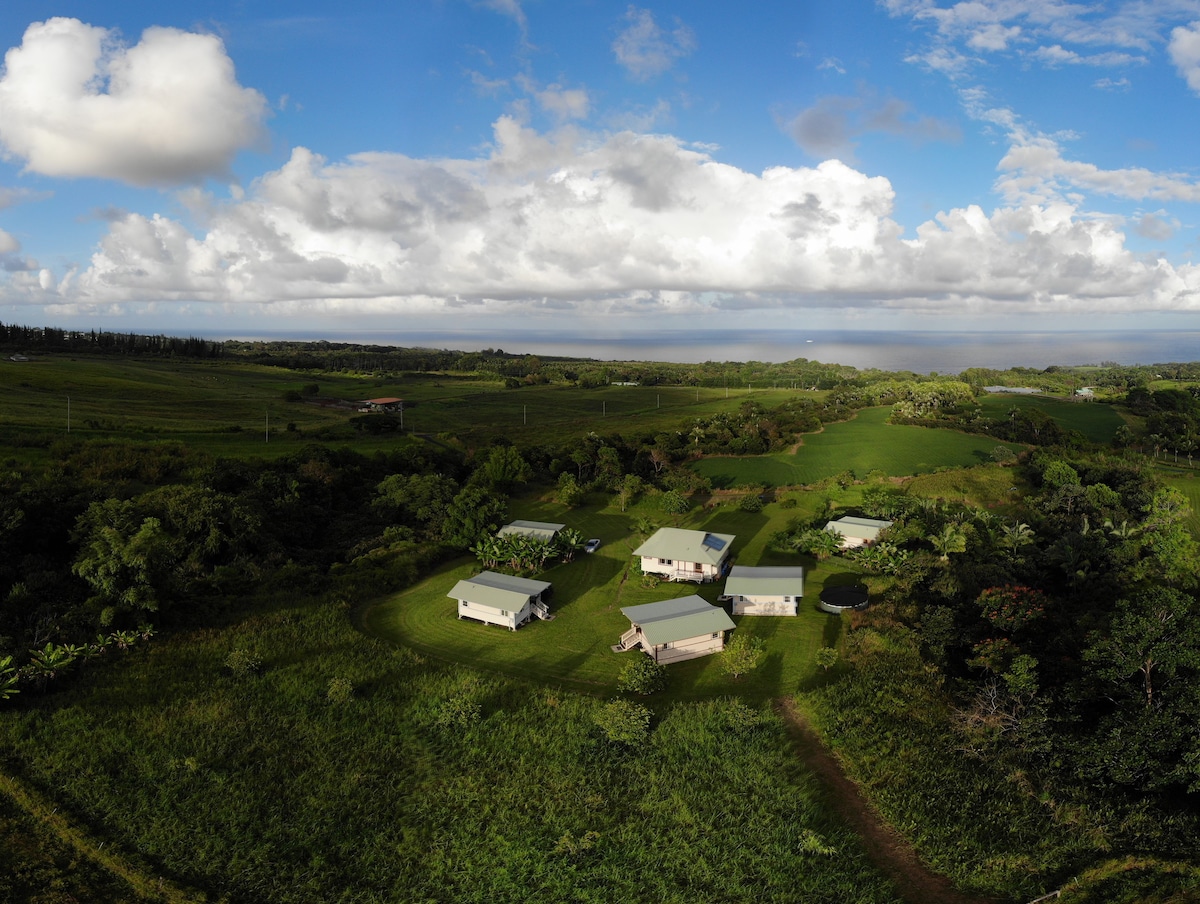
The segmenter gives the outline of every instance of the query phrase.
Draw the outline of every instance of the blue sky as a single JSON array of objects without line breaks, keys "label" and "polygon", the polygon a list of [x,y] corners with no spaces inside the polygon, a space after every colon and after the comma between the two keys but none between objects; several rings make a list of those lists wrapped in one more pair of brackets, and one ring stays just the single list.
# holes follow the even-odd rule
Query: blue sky
[{"label": "blue sky", "polygon": [[1200,0],[1076,3],[1053,0],[846,0],[838,3],[634,4],[577,0],[429,0],[425,2],[10,2],[0,7],[0,34],[6,51],[0,87],[0,321],[172,332],[488,328],[619,332],[725,328],[1002,329],[1197,328],[1200,292]]}]

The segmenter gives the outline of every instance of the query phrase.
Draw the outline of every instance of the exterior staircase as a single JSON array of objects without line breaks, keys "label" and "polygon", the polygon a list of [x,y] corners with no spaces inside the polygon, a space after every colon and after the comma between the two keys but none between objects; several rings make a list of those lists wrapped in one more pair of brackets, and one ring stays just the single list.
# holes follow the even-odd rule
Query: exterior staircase
[{"label": "exterior staircase", "polygon": [[632,627],[622,635],[618,644],[613,646],[614,652],[623,652],[633,648],[640,643],[640,637],[636,628]]}]

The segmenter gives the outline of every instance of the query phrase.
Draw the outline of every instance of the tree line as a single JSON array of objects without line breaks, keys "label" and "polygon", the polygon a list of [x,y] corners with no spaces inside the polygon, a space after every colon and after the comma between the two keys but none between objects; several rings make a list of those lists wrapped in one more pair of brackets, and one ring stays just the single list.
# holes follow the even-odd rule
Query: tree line
[{"label": "tree line", "polygon": [[124,333],[93,329],[86,331],[64,329],[52,327],[35,327],[0,323],[0,347],[15,352],[62,352],[213,359],[223,356],[223,343],[196,337],[179,337],[155,334]]}]

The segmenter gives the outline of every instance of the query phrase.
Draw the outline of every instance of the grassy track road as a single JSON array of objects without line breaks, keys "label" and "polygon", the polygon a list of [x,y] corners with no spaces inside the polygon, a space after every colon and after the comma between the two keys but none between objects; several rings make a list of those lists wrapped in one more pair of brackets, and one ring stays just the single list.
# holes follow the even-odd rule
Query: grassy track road
[{"label": "grassy track road", "polygon": [[775,707],[783,718],[794,743],[797,754],[807,768],[817,776],[827,793],[829,801],[841,817],[860,837],[872,863],[895,883],[906,901],[912,904],[1000,904],[996,899],[973,897],[960,892],[946,879],[925,867],[910,844],[891,827],[884,822],[856,786],[846,775],[791,699],[782,697]]}]

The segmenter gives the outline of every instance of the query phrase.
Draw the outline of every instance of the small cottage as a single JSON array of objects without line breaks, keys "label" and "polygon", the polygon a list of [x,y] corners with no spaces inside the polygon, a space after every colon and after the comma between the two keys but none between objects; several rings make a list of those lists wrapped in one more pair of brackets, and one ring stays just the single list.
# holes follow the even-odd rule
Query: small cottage
[{"label": "small cottage", "polygon": [[552,619],[545,601],[545,596],[551,587],[551,583],[486,571],[468,579],[460,580],[447,595],[458,601],[458,618],[467,618],[516,630],[535,616],[547,620]]},{"label": "small cottage", "polygon": [[527,536],[548,542],[553,541],[561,530],[565,529],[566,524],[520,520],[516,520],[502,527],[498,532],[497,537],[513,535]]},{"label": "small cottage", "polygon": [[682,598],[622,608],[622,612],[631,622],[630,628],[621,637],[614,650],[623,651],[639,647],[656,662],[667,663],[695,658],[724,650],[726,633],[736,627],[724,609],[711,605],[697,594]]},{"label": "small cottage", "polygon": [[640,558],[642,571],[647,574],[657,574],[671,581],[712,582],[726,572],[735,535],[719,534],[704,531],[662,527],[633,553]]},{"label": "small cottage", "polygon": [[839,519],[828,521],[823,529],[839,535],[841,548],[846,549],[872,545],[877,541],[881,532],[892,525],[892,521],[849,516],[845,516]]},{"label": "small cottage", "polygon": [[733,566],[727,579],[722,599],[729,601],[733,615],[767,615],[794,616],[798,614],[798,605],[803,595],[804,571],[803,567],[765,567]]}]

